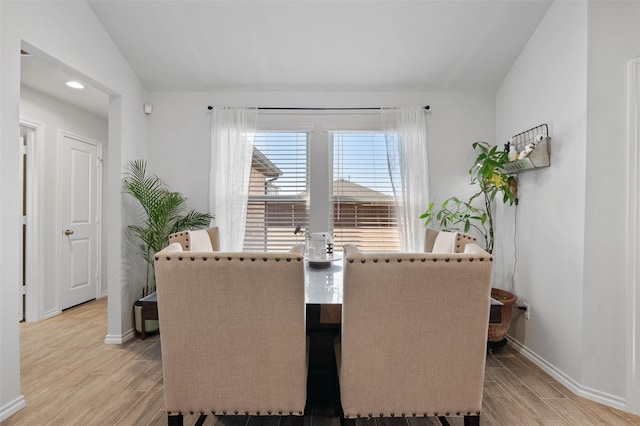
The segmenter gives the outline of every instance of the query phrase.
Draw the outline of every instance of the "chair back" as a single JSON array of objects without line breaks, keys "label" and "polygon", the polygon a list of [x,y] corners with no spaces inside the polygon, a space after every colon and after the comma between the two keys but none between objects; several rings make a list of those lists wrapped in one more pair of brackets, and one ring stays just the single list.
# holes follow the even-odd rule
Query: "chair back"
[{"label": "chair back", "polygon": [[461,232],[456,232],[442,231],[431,228],[427,228],[425,232],[425,253],[463,253],[467,244],[476,242],[477,238],[473,235]]},{"label": "chair back", "polygon": [[336,345],[342,405],[345,417],[380,417],[445,414],[470,413],[474,416],[481,411],[492,276],[492,256],[474,244],[468,244],[464,253],[433,254],[425,253],[364,253],[349,246],[344,264],[342,327],[341,342]]},{"label": "chair back", "polygon": [[219,251],[219,227],[211,227],[211,228],[199,230],[188,230],[182,231],[169,235],[169,243],[180,243],[184,251],[200,251],[204,252]]},{"label": "chair back", "polygon": [[180,244],[174,242],[156,255],[155,262],[166,411],[171,412],[200,412],[222,414],[278,415],[303,414],[306,401],[307,354],[304,289],[304,258],[297,254],[185,252]]}]

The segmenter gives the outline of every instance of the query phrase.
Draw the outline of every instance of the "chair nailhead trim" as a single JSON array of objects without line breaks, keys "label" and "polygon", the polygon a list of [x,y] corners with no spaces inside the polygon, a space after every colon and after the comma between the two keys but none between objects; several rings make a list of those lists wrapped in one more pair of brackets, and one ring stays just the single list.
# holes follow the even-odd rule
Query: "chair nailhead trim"
[{"label": "chair nailhead trim", "polygon": [[416,413],[415,412],[411,414],[413,415],[411,416],[416,417]]},{"label": "chair nailhead trim", "polygon": [[235,415],[238,415],[239,412],[236,410],[234,412]]},{"label": "chair nailhead trim", "polygon": [[193,413],[195,412],[190,410],[189,413],[191,415],[195,414]]}]

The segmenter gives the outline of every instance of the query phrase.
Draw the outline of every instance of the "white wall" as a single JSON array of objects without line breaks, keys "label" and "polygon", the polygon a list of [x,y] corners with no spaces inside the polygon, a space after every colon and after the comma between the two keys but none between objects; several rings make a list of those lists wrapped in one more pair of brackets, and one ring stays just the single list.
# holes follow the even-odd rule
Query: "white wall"
[{"label": "white wall", "polygon": [[[302,93],[280,92],[169,92],[151,94],[151,103],[155,106],[149,123],[149,167],[163,179],[171,188],[188,196],[190,207],[208,212],[208,181],[210,159],[209,134],[211,113],[207,109],[208,105],[278,106],[322,107],[399,106],[430,105],[427,120],[429,139],[430,197],[442,199],[454,194],[462,194],[470,190],[467,171],[474,156],[470,147],[474,141],[483,140],[491,142],[495,141],[495,97],[493,93],[331,93],[309,92]],[[270,122],[306,124],[312,128],[327,123],[337,126],[369,122],[380,127],[380,120],[377,115],[369,113],[327,114],[282,114],[260,113],[259,125],[266,125]],[[357,130],[376,130],[369,128],[361,128]]]},{"label": "white wall", "polygon": [[[634,374],[627,360],[631,347],[629,343],[632,327],[629,314],[631,294],[628,290],[636,283],[627,283],[625,250],[630,231],[627,227],[628,197],[627,179],[628,105],[628,61],[640,57],[640,3],[633,1],[617,2],[590,2],[588,11],[587,120],[586,195],[584,265],[583,362],[582,385],[589,389],[595,389],[615,400],[620,399],[640,412],[640,389],[635,390],[635,400],[624,401],[628,385],[634,380]],[[636,362],[640,362],[640,355],[636,353]],[[634,398],[631,390],[628,398]],[[637,258],[630,261],[640,262]]]},{"label": "white wall", "polygon": [[[57,157],[58,131],[64,131],[102,142],[105,156],[108,151],[108,123],[107,119],[53,98],[23,85],[20,94],[20,118],[43,125],[43,152],[41,157],[44,161],[44,169],[40,171],[42,187],[41,192],[43,204],[41,208],[41,216],[36,220],[41,220],[43,235],[41,240],[44,245],[42,253],[48,253],[43,259],[43,274],[46,278],[43,283],[43,311],[39,313],[39,317],[52,315],[61,311],[59,296],[60,285],[55,264],[56,257],[50,254],[60,252],[56,245],[59,229],[55,214],[56,208],[56,198],[60,195],[58,188],[59,179]],[[102,292],[106,293],[108,285],[104,272],[101,279],[103,283]]]},{"label": "white wall", "polygon": [[[628,382],[633,377],[627,361],[629,348],[628,303],[623,302],[627,288],[624,250],[626,246],[626,195],[627,60],[640,56],[640,2],[595,2],[554,2],[497,92],[497,135],[502,139],[542,123],[549,123],[551,138],[551,168],[520,174],[516,235],[518,259],[515,278],[515,289],[520,301],[531,304],[531,320],[525,320],[516,314],[510,333],[532,359],[579,394],[629,411],[633,411],[633,401],[629,401]],[[508,289],[513,263],[513,212],[500,209],[505,219],[499,241],[497,267],[502,265],[499,277]]]},{"label": "white wall", "polygon": [[146,100],[146,91],[89,7],[85,2],[24,2],[2,1],[0,7],[0,196],[2,203],[0,210],[0,334],[0,421],[25,405],[20,390],[19,330],[17,321],[18,277],[19,206],[20,195],[17,187],[19,150],[20,50],[22,42],[55,58],[80,74],[94,85],[110,95],[109,122],[109,155],[106,162],[104,199],[107,213],[104,218],[107,229],[107,262],[105,266],[110,290],[107,341],[116,343],[124,339],[131,328],[131,305],[140,292],[122,277],[122,246],[121,172],[127,159],[146,156],[147,125],[142,106]]}]

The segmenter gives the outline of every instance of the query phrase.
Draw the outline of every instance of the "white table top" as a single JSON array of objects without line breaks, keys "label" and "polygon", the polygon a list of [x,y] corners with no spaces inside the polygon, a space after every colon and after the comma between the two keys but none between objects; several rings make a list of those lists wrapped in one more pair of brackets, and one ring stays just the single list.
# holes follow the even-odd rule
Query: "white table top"
[{"label": "white table top", "polygon": [[[309,266],[308,262],[305,258],[305,302],[308,304],[342,304],[343,298],[343,263],[341,258],[338,258],[332,262],[330,267],[326,268],[313,268]],[[496,300],[491,297],[491,305],[502,305],[502,302]]]},{"label": "white table top", "polygon": [[332,262],[330,267],[326,268],[313,268],[308,265],[308,261],[305,259],[305,302],[308,304],[341,304],[343,299],[343,285],[342,281],[343,277],[342,272],[343,271],[342,260],[339,259]]}]

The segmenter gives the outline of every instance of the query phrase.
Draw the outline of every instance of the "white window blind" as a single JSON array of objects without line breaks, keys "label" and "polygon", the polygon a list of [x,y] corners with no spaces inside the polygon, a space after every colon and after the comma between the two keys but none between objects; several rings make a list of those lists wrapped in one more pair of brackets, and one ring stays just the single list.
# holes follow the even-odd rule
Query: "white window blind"
[{"label": "white window blind", "polygon": [[294,230],[299,225],[303,231],[308,228],[309,199],[308,194],[308,134],[303,132],[257,132],[255,136],[251,175],[244,247],[248,251],[261,251],[280,252],[289,251],[294,244],[305,242],[302,234],[294,235]]},{"label": "white window blind", "polygon": [[357,244],[362,250],[383,251],[400,251],[393,191],[387,159],[387,143],[397,143],[397,136],[377,133],[334,132],[332,136],[333,168],[330,201],[332,205],[332,229],[335,236],[335,245],[337,249],[347,243]]}]

